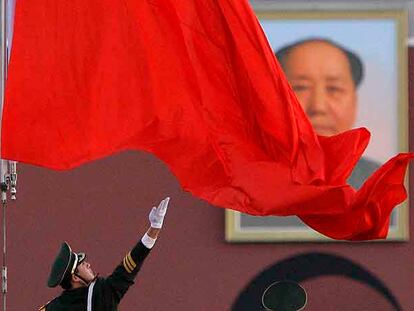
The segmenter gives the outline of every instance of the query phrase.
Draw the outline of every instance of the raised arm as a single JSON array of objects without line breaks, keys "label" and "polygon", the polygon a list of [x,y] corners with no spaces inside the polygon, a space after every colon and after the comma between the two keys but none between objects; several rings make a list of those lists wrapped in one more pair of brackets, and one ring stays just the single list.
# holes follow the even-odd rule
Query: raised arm
[{"label": "raised arm", "polygon": [[131,285],[134,284],[134,280],[145,259],[154,245],[162,227],[165,215],[167,210],[170,197],[168,197],[161,201],[158,207],[153,207],[149,214],[150,227],[141,239],[130,252],[127,253],[120,264],[116,267],[114,271],[105,281],[113,293],[114,299],[118,301],[122,298]]}]

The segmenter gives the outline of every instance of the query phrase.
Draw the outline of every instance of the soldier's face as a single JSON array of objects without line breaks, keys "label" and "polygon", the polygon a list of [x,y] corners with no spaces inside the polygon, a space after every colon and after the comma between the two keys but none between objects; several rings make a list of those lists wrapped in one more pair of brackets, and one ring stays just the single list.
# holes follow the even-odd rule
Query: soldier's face
[{"label": "soldier's face", "polygon": [[345,54],[337,48],[325,42],[309,42],[292,49],[286,57],[284,61],[284,69],[288,79],[300,103],[311,122],[317,134],[321,135],[330,136],[348,130],[352,128],[356,118],[357,100],[356,91],[352,76],[349,62]]},{"label": "soldier's face", "polygon": [[84,280],[89,282],[94,280],[95,276],[95,274],[91,268],[91,267],[89,263],[90,262],[84,261],[77,267],[77,274],[83,278]]}]

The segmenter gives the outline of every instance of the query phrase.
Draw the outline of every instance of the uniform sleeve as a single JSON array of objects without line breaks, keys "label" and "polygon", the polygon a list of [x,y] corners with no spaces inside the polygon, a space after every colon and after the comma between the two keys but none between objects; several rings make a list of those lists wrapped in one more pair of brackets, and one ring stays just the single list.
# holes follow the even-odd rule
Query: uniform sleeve
[{"label": "uniform sleeve", "polygon": [[144,261],[150,251],[140,240],[133,249],[129,252],[125,256],[120,264],[116,267],[114,271],[105,281],[109,287],[110,287],[116,301],[119,302],[127,291],[130,286],[134,284],[134,280]]}]

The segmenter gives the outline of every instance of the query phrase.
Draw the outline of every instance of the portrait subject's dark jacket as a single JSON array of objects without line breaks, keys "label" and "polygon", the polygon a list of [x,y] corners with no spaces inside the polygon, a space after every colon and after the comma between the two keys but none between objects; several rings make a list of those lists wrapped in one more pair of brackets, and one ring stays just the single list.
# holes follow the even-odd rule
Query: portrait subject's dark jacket
[{"label": "portrait subject's dark jacket", "polygon": [[[134,284],[134,280],[141,267],[144,260],[151,250],[147,248],[139,241],[135,247],[128,253],[120,264],[116,267],[114,271],[109,277],[105,278],[100,277],[96,279],[93,289],[92,302],[92,311],[114,311],[118,309],[118,304],[131,285]],[[70,290],[66,290],[59,296],[38,310],[42,311],[87,311],[87,305],[88,291],[90,286]]]},{"label": "portrait subject's dark jacket", "polygon": [[348,178],[348,183],[356,189],[359,189],[363,184],[381,165],[381,164],[365,157],[362,157],[357,163],[349,179]]}]

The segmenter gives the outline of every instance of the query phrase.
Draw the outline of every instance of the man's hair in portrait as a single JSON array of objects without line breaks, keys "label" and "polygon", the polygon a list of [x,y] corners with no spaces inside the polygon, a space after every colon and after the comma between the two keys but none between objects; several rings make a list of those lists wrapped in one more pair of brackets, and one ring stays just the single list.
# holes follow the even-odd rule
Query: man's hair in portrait
[{"label": "man's hair in portrait", "polygon": [[285,71],[285,60],[291,51],[293,49],[301,45],[312,42],[323,42],[331,45],[335,47],[344,52],[349,62],[351,71],[352,78],[355,86],[358,87],[362,80],[364,75],[364,71],[363,64],[359,56],[355,53],[349,50],[337,43],[331,40],[324,38],[314,37],[316,38],[308,38],[296,41],[279,49],[275,54],[281,65]]}]

